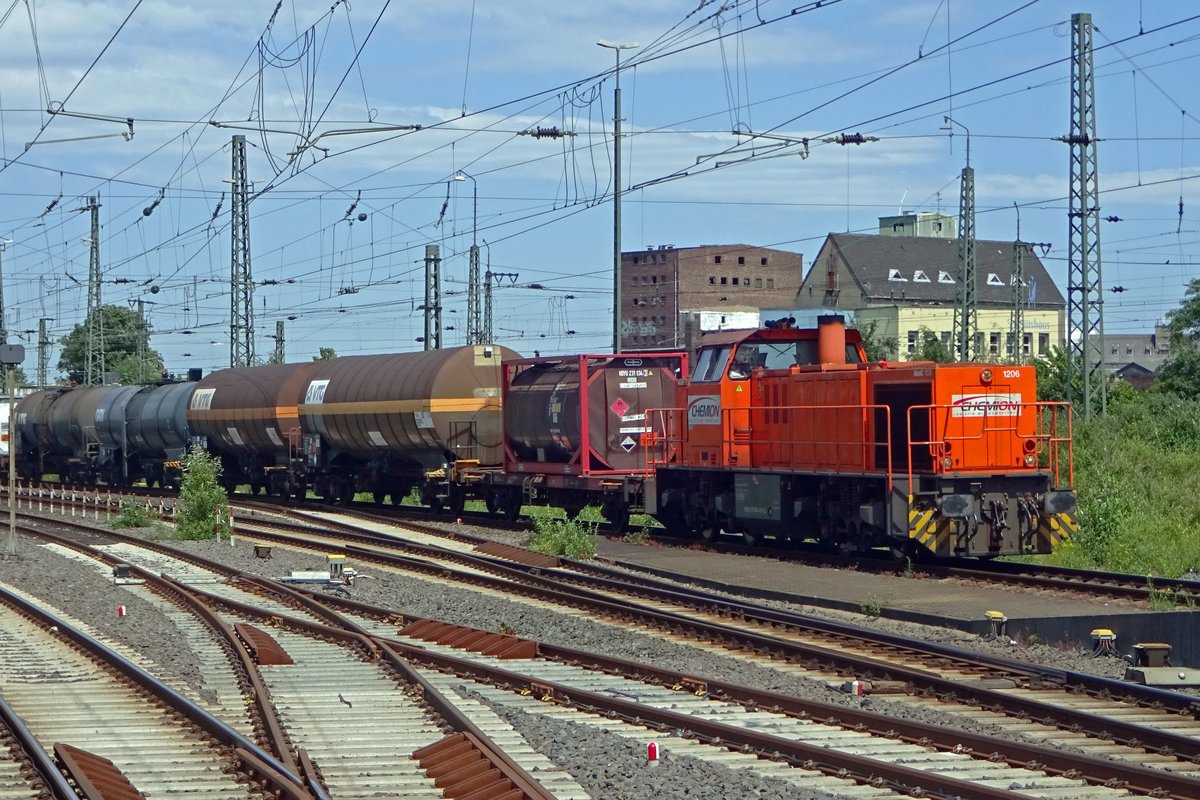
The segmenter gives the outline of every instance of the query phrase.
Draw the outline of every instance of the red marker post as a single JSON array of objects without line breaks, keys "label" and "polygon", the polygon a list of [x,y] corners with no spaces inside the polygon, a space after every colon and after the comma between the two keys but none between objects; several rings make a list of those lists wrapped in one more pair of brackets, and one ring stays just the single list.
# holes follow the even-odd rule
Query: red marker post
[{"label": "red marker post", "polygon": [[650,741],[646,747],[648,767],[657,767],[659,763],[659,747],[655,741]]},{"label": "red marker post", "polygon": [[117,608],[117,616],[122,619],[126,617],[127,613],[126,606],[124,605],[119,605]]}]

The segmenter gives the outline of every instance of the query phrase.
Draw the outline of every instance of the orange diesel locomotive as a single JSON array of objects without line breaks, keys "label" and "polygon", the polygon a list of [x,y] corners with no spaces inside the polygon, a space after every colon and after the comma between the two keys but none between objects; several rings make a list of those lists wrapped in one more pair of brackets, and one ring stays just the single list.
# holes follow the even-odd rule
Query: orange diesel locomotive
[{"label": "orange diesel locomotive", "polygon": [[1069,405],[1036,402],[1034,367],[1016,365],[867,362],[858,331],[847,330],[840,316],[826,315],[815,330],[799,330],[783,324],[756,331],[730,331],[705,336],[691,378],[680,386],[675,408],[658,410],[655,432],[642,437],[656,484],[648,493],[648,510],[673,531],[712,539],[722,532],[739,533],[751,544],[766,534],[781,539],[813,538],[833,548],[854,552],[884,545],[903,555],[982,556],[1046,552],[1076,529],[1076,498],[1073,490]]}]

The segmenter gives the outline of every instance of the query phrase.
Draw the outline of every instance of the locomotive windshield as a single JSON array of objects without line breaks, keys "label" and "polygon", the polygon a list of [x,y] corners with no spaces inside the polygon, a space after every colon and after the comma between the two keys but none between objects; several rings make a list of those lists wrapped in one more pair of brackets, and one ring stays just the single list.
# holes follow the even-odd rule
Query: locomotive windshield
[{"label": "locomotive windshield", "polygon": [[[729,370],[729,377],[736,380],[748,378],[753,370],[759,368],[770,370],[787,369],[795,365],[810,365],[819,363],[818,342],[814,339],[783,342],[748,342],[740,345]],[[846,363],[858,363],[860,360],[857,348],[852,344],[846,344]]]},{"label": "locomotive windshield", "polygon": [[691,378],[693,382],[699,382],[719,380],[731,349],[729,345],[715,346],[702,348],[699,353],[696,367],[693,372]]}]

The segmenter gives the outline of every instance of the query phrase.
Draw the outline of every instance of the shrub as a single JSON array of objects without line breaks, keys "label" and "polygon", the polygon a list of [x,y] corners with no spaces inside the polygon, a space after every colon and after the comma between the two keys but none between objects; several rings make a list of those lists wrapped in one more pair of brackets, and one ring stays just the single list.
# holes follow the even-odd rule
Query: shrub
[{"label": "shrub", "polygon": [[181,539],[206,539],[215,537],[219,528],[221,535],[228,536],[230,531],[230,512],[227,492],[220,483],[221,466],[218,460],[201,449],[193,447],[188,453],[184,463],[179,506],[177,514],[177,532]]},{"label": "shrub", "polygon": [[527,546],[535,551],[577,559],[593,558],[596,552],[596,523],[558,518],[538,517],[533,520],[534,524],[534,531],[527,541]]},{"label": "shrub", "polygon": [[1194,532],[1200,520],[1200,403],[1152,394],[1110,405],[1109,412],[1085,423],[1077,420],[1075,442],[1076,487],[1079,495],[1080,530],[1057,550],[1053,560],[1066,566],[1103,569],[1164,577],[1177,577],[1200,566],[1200,539]]}]

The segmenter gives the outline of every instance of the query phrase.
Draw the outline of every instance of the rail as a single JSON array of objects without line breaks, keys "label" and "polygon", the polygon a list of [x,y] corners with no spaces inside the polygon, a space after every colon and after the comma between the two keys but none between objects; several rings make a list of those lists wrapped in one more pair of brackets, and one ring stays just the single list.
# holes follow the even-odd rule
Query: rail
[{"label": "rail", "polygon": [[[913,485],[914,463],[926,463],[924,458],[918,458],[921,448],[925,448],[932,472],[938,473],[996,467],[994,454],[989,447],[989,437],[1000,435],[1006,441],[1022,441],[1021,456],[1032,457],[1033,463],[1017,468],[1050,472],[1054,487],[1074,487],[1073,446],[1073,417],[1070,404],[1061,402],[1009,403],[1002,407],[980,406],[968,408],[947,404],[914,405],[907,409],[906,435],[910,450],[907,460],[909,486]],[[952,454],[966,454],[973,442],[976,451],[992,456],[977,464],[960,461],[956,466]],[[928,431],[927,438],[918,438],[914,431]]]}]

